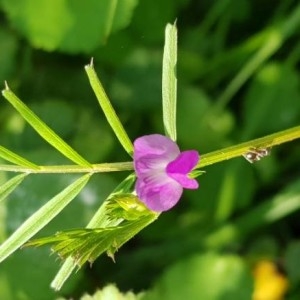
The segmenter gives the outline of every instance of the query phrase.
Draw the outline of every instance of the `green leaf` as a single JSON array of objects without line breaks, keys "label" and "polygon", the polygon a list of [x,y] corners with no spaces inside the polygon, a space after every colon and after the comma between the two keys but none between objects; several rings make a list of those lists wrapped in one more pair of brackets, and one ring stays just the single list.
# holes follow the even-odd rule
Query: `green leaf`
[{"label": "green leaf", "polygon": [[2,0],[2,7],[8,16],[14,27],[18,29],[30,42],[35,47],[44,49],[50,51],[57,49],[70,53],[75,53],[82,52],[89,53],[105,42],[110,34],[127,26],[131,19],[132,13],[139,0],[91,0],[87,2],[82,1],[64,0],[53,0],[49,2],[48,0],[42,0],[35,2],[28,0]]},{"label": "green leaf", "polygon": [[289,280],[290,280],[293,286],[295,286],[299,285],[300,279],[300,265],[299,261],[300,249],[300,243],[299,241],[295,241],[291,243],[287,247],[284,259],[285,263],[285,269],[288,275]]},{"label": "green leaf", "polygon": [[149,211],[143,213],[143,215],[136,219],[127,221],[117,226],[111,227],[90,229],[90,228],[69,230],[69,231],[58,232],[56,235],[30,241],[24,245],[27,246],[39,246],[49,244],[55,244],[52,247],[52,251],[57,252],[61,258],[66,258],[71,256],[75,261],[76,264],[80,267],[87,261],[93,263],[98,256],[105,252],[110,256],[113,257],[115,252],[126,242],[157,218],[157,214]]},{"label": "green leaf", "polygon": [[117,137],[121,144],[128,154],[133,155],[133,146],[126,132],[109,100],[101,83],[95,71],[93,66],[93,62],[85,67],[86,72],[93,90],[104,113],[107,120]]},{"label": "green leaf", "polygon": [[57,195],[50,200],[36,212],[32,215],[0,246],[0,262],[2,261],[15,251],[27,241],[53,219],[66,206],[73,200],[84,187],[87,183],[91,175],[92,174],[86,174],[80,178],[70,185]]},{"label": "green leaf", "polygon": [[[133,173],[128,176],[123,182],[121,182],[113,192],[101,206],[95,214],[87,226],[87,228],[102,228],[115,227],[119,225],[124,219],[117,219],[109,217],[107,205],[111,211],[111,199],[117,198],[123,194],[129,194],[132,190],[132,186],[134,182],[135,178],[135,174]],[[66,281],[76,267],[76,261],[72,257],[68,257],[52,282],[50,286],[56,290],[60,290],[65,281]]]},{"label": "green leaf", "polygon": [[19,175],[18,175],[9,180],[0,186],[0,202],[6,198],[17,186],[21,183],[28,174],[24,173]]},{"label": "green leaf", "polygon": [[33,163],[20,156],[13,152],[7,149],[2,146],[0,146],[0,157],[12,163],[17,165],[26,167],[34,169],[39,169],[39,167]]},{"label": "green leaf", "polygon": [[232,222],[225,223],[221,226],[204,237],[204,246],[210,248],[216,248],[223,247],[237,240],[240,240],[246,237],[251,233],[258,229],[271,224],[295,212],[300,209],[300,180],[296,180],[270,200],[264,202],[238,218]]},{"label": "green leaf", "polygon": [[231,255],[220,255],[209,252],[205,254],[200,254],[184,259],[170,267],[156,283],[153,290],[148,292],[143,299],[148,300],[157,300],[161,299],[168,300],[194,299],[217,300],[221,299],[228,300],[234,299],[247,300],[252,298],[253,288],[253,280],[250,271],[245,264],[242,259],[237,256]]},{"label": "green leaf", "polygon": [[123,300],[142,300],[144,293],[134,294],[134,293],[130,291],[125,293],[121,293],[118,289],[118,288],[111,284],[106,286],[103,289],[96,291],[96,293],[91,296],[87,295],[85,295],[80,299],[83,300],[110,300],[114,299]]},{"label": "green leaf", "polygon": [[281,130],[283,128],[288,128],[299,124],[300,109],[299,92],[299,76],[296,70],[287,64],[273,63],[275,62],[264,65],[254,78],[245,97],[243,113],[242,119],[244,123],[243,131],[242,135],[244,140],[254,137],[263,135]]},{"label": "green leaf", "polygon": [[[110,300],[114,299],[123,300],[142,300],[143,298],[144,292],[136,294],[130,291],[125,293],[120,292],[118,288],[114,285],[110,284],[101,289],[102,290],[98,290],[92,295],[85,294],[79,299],[82,300]],[[59,298],[56,300],[68,300],[65,298]]]},{"label": "green leaf", "polygon": [[121,182],[116,188],[108,197],[98,210],[90,221],[87,226],[87,228],[97,228],[101,227],[101,228],[118,225],[120,222],[120,220],[116,220],[111,218],[109,218],[107,211],[107,206],[112,202],[108,201],[123,194],[127,194],[131,192],[132,192],[132,186],[136,178],[134,173],[132,173]]},{"label": "green leaf", "polygon": [[68,158],[72,161],[79,165],[84,166],[91,167],[90,163],[88,162],[82,157],[73,149],[65,142],[51,129],[36,115],[11,91],[6,84],[6,89],[2,91],[2,93],[5,99],[10,102],[10,103],[33,128],[37,133],[51,145]]},{"label": "green leaf", "polygon": [[176,25],[167,24],[165,32],[165,42],[163,58],[162,88],[163,108],[163,121],[166,135],[175,141],[176,139],[176,113],[177,91],[176,65],[177,63],[177,30]]}]

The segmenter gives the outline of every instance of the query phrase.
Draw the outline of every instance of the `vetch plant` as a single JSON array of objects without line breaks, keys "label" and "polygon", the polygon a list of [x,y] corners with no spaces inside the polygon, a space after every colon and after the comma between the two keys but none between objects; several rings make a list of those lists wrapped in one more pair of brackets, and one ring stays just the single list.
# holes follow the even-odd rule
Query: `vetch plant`
[{"label": "vetch plant", "polygon": [[[4,199],[20,185],[25,178],[31,174],[60,173],[69,174],[73,173],[84,174],[54,197],[26,220],[0,247],[0,262],[22,246],[37,246],[52,244],[52,250],[66,260],[52,283],[52,287],[57,290],[61,288],[63,284],[76,267],[80,267],[87,261],[91,263],[104,252],[113,258],[117,250],[140,231],[158,218],[161,212],[171,209],[179,201],[184,188],[195,189],[199,186],[195,178],[203,173],[202,169],[206,166],[229,159],[243,156],[251,162],[260,159],[265,155],[263,150],[300,137],[300,126],[295,127],[257,139],[206,154],[202,154],[200,148],[201,160],[197,150],[180,151],[177,144],[176,117],[177,81],[175,71],[177,59],[177,31],[176,26],[168,24],[166,28],[163,61],[162,91],[164,135],[156,133],[139,137],[132,143],[111,104],[93,67],[93,61],[85,67],[88,78],[107,120],[121,144],[133,161],[109,163],[92,164],[84,158],[65,142],[22,102],[9,88],[7,83],[2,93],[4,97],[43,139],[73,163],[73,165],[40,166],[1,146],[0,151],[0,157],[12,164],[6,165],[0,165],[0,171],[20,173],[0,186],[0,200]],[[29,240],[64,209],[84,188],[95,173],[116,171],[131,171],[102,204],[85,228],[81,228],[59,232],[52,236],[33,240]],[[206,239],[207,244],[214,244],[216,239],[214,237],[231,226],[222,228]],[[288,211],[278,209],[275,219],[284,215]],[[265,207],[257,212],[261,217],[269,208]],[[227,101],[230,90],[223,99],[223,103]],[[239,222],[241,226],[245,223],[242,218]],[[280,200],[274,207],[280,208]],[[236,81],[233,89],[237,88]]]}]

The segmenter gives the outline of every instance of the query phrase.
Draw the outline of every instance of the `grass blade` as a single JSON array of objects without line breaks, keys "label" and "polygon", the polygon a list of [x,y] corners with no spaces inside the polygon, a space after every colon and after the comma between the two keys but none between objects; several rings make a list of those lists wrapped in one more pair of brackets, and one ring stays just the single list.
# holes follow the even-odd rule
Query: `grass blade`
[{"label": "grass blade", "polygon": [[72,148],[65,142],[51,129],[20,100],[9,88],[6,83],[6,89],[2,91],[4,98],[10,102],[10,103],[20,114],[33,128],[39,135],[51,145],[55,148],[66,157],[75,163],[82,166],[87,166],[91,167],[90,163],[88,162],[82,157]]},{"label": "grass blade", "polygon": [[1,146],[0,147],[0,157],[7,161],[8,161],[16,165],[17,165],[34,169],[38,170],[39,168],[38,166],[22,157],[11,151]]},{"label": "grass blade", "polygon": [[176,65],[177,61],[177,30],[176,25],[167,24],[165,31],[165,41],[163,59],[162,85],[163,112],[163,121],[166,135],[175,141],[177,137],[176,130],[176,113],[177,91]]},{"label": "grass blade", "polygon": [[66,206],[73,200],[84,187],[87,183],[91,175],[92,174],[86,174],[78,179],[73,183],[66,188],[61,192],[50,200],[36,212],[31,216],[0,246],[0,262],[2,261],[15,251],[27,241],[35,234],[39,231],[55,217]]},{"label": "grass blade", "polygon": [[93,65],[92,60],[89,65],[85,66],[86,73],[87,73],[91,86],[95,94],[108,122],[121,144],[128,154],[133,155],[133,146],[127,134],[116,113],[109,100],[108,96],[107,96],[103,87],[95,71]]},{"label": "grass blade", "polygon": [[21,183],[28,174],[24,173],[16,176],[12,178],[0,186],[0,202],[6,198],[17,186]]}]

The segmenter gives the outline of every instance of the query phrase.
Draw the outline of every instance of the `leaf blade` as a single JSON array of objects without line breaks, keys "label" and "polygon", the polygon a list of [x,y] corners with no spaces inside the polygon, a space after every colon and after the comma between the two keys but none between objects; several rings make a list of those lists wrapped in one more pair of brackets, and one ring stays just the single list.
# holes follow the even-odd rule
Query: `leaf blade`
[{"label": "leaf blade", "polygon": [[177,135],[176,130],[176,113],[177,91],[176,65],[177,63],[177,30],[176,25],[167,24],[165,31],[165,41],[163,59],[162,86],[163,113],[163,122],[166,135],[176,142]]},{"label": "leaf blade", "polygon": [[6,84],[6,88],[1,92],[4,97],[20,114],[30,125],[40,136],[52,146],[66,157],[78,165],[91,167],[91,164],[88,162],[81,156],[71,147],[64,141],[50,128],[32,111],[11,91]]},{"label": "leaf blade", "polygon": [[0,247],[0,262],[2,261],[15,251],[21,246],[29,239],[47,224],[67,205],[73,200],[84,187],[87,183],[91,175],[92,174],[86,174],[78,179],[50,200],[36,212],[27,219]]},{"label": "leaf blade", "polygon": [[133,146],[127,134],[110,101],[95,71],[92,60],[89,65],[85,66],[85,70],[87,74],[91,86],[95,94],[99,104],[104,113],[105,116],[108,122],[118,139],[121,144],[127,153],[132,156],[133,152]]},{"label": "leaf blade", "polygon": [[20,184],[21,184],[24,179],[28,174],[24,173],[16,176],[15,176],[0,186],[0,202],[2,201]]},{"label": "leaf blade", "polygon": [[31,162],[20,156],[8,149],[2,146],[0,146],[0,157],[7,161],[20,166],[31,168],[38,170],[39,168],[37,165]]},{"label": "leaf blade", "polygon": [[134,220],[127,221],[123,224],[117,226],[102,228],[90,228],[76,229],[60,232],[53,236],[42,238],[28,242],[24,246],[39,246],[49,244],[53,244],[52,249],[53,251],[58,253],[60,257],[72,257],[77,266],[82,267],[82,265],[88,261],[92,263],[102,254],[106,251],[109,256],[113,257],[114,253],[124,244],[144,228],[155,220],[156,220],[159,214],[148,210],[146,210],[139,217]]}]

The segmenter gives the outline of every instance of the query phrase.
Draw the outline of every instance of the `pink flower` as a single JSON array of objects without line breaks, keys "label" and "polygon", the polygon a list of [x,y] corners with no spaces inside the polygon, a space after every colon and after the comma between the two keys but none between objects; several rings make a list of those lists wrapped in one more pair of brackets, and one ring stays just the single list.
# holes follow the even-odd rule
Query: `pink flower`
[{"label": "pink flower", "polygon": [[196,150],[192,150],[180,152],[179,148],[175,142],[165,136],[157,134],[153,134],[137,138],[134,142],[134,166],[136,173],[137,179],[135,187],[137,195],[142,202],[151,210],[159,212],[171,209],[179,200],[183,192],[183,188],[190,189],[198,189],[198,182],[188,176],[191,171],[197,164],[199,160],[199,154]]}]

